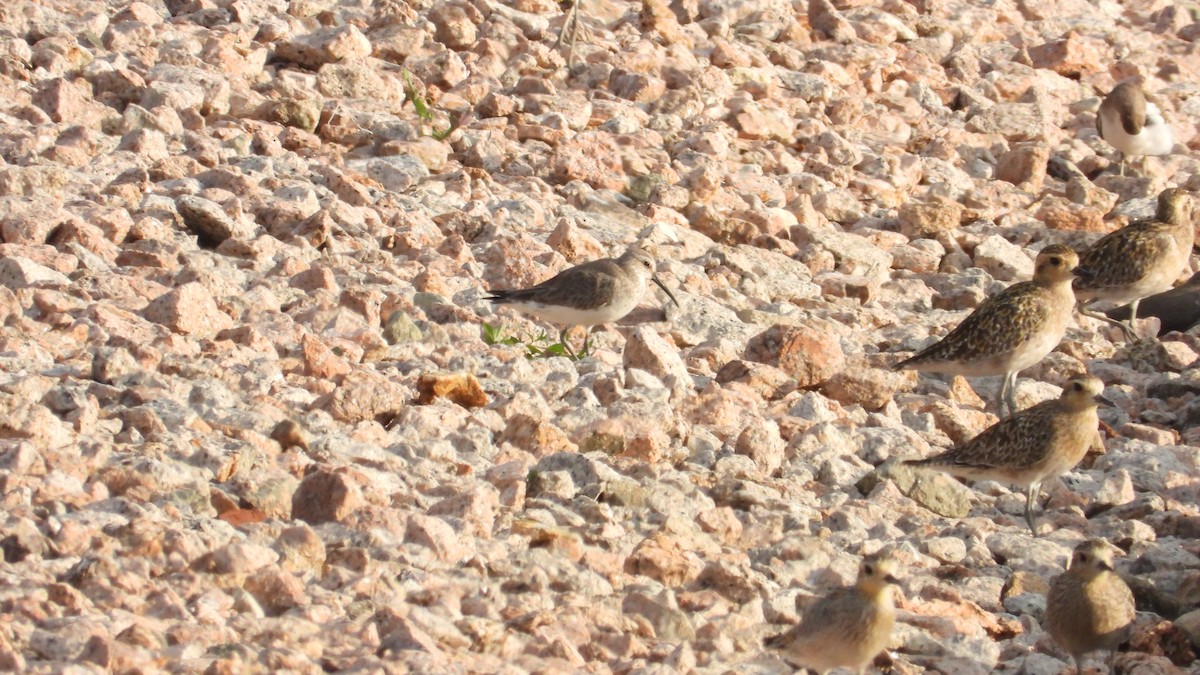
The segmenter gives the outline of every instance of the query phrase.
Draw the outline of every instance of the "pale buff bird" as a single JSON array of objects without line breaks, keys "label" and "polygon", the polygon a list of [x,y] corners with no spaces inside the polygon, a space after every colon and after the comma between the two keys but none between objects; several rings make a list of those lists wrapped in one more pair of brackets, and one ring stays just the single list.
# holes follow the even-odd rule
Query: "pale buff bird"
[{"label": "pale buff bird", "polygon": [[802,622],[787,631],[767,639],[766,646],[782,651],[789,662],[815,670],[822,675],[838,667],[850,668],[862,675],[876,656],[885,649],[890,638],[895,614],[892,593],[899,579],[895,576],[898,566],[893,558],[885,554],[868,555],[861,561],[856,582],[853,586],[834,590],[803,611]]},{"label": "pale buff bird", "polygon": [[[1080,256],[1080,265],[1092,272],[1091,276],[1074,280],[1073,286],[1082,314],[1117,325],[1124,331],[1128,340],[1137,339],[1135,322],[1140,299],[1171,289],[1188,265],[1194,242],[1194,200],[1186,190],[1171,188],[1163,191],[1158,197],[1157,212],[1153,219],[1132,223],[1099,239]],[[1121,304],[1130,303],[1130,315],[1127,325],[1088,308],[1096,301],[1109,301]]]},{"label": "pale buff bird", "polygon": [[1128,638],[1135,614],[1135,605],[1132,591],[1113,569],[1113,547],[1105,540],[1093,539],[1082,542],[1075,548],[1068,570],[1051,580],[1043,626],[1051,636],[1070,653],[1074,660],[1077,672],[1083,674],[1082,662],[1085,655],[1091,652],[1103,650],[1115,653],[1118,646]]},{"label": "pale buff bird", "polygon": [[1120,152],[1120,174],[1124,175],[1125,159],[1131,156],[1168,155],[1173,151],[1174,140],[1171,128],[1165,121],[1158,106],[1149,100],[1140,86],[1130,81],[1115,86],[1100,104],[1096,119],[1096,128],[1101,137]]},{"label": "pale buff bird", "polygon": [[515,290],[490,290],[486,299],[494,303],[506,305],[525,313],[565,326],[560,334],[560,342],[566,347],[567,332],[574,326],[585,326],[589,328],[582,352],[586,354],[591,326],[613,322],[623,317],[637,307],[645,293],[647,281],[653,281],[678,306],[676,298],[655,274],[656,260],[646,250],[635,245],[628,248],[620,257],[595,260],[566,269],[553,277],[530,288]]},{"label": "pale buff bird", "polygon": [[1099,423],[1097,404],[1108,401],[1101,395],[1105,384],[1095,376],[1086,375],[1068,380],[1059,398],[1041,402],[998,422],[964,444],[930,458],[903,461],[905,465],[932,469],[970,480],[993,480],[1023,487],[1026,491],[1025,519],[1032,533],[1037,536],[1034,508],[1042,484],[1072,469],[1084,457],[1096,436]]},{"label": "pale buff bird", "polygon": [[988,299],[942,339],[894,366],[896,370],[910,368],[924,371],[969,376],[1005,375],[996,403],[1002,412],[1005,403],[1010,413],[1016,411],[1015,391],[1018,372],[1037,363],[1058,346],[1070,321],[1075,302],[1071,287],[1072,277],[1086,277],[1089,271],[1079,266],[1078,255],[1068,247],[1056,244],[1045,247],[1037,256],[1033,280],[1015,284]]}]

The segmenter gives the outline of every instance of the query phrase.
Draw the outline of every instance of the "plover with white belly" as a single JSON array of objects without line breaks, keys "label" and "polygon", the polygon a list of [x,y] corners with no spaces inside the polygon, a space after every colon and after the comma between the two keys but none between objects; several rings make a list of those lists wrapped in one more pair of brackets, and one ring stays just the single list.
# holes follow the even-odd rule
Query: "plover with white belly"
[{"label": "plover with white belly", "polygon": [[1124,175],[1125,158],[1132,156],[1159,156],[1171,154],[1174,144],[1173,133],[1156,104],[1149,100],[1140,86],[1130,81],[1118,85],[1105,97],[1099,108],[1096,119],[1097,130],[1102,138],[1121,153],[1120,172]]}]

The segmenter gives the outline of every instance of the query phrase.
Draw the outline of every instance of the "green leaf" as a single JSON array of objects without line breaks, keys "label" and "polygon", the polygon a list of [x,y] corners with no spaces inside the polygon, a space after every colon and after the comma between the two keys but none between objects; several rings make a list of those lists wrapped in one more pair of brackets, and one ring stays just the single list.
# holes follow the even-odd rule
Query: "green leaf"
[{"label": "green leaf", "polygon": [[411,75],[408,71],[404,71],[403,75],[405,80],[404,90],[406,96],[412,103],[417,116],[425,122],[431,122],[434,117],[434,113],[429,107],[422,92],[418,88]]}]

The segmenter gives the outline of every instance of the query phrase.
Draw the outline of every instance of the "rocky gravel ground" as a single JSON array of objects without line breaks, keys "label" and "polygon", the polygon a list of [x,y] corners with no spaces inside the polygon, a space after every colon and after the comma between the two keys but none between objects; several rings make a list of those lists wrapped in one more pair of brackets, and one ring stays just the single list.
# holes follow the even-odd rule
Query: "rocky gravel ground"
[{"label": "rocky gravel ground", "polygon": [[[896,631],[878,666],[894,673],[1065,673],[1070,658],[1040,629],[1046,587],[1081,538],[1103,536],[1117,544],[1140,609],[1133,643],[1115,659],[1118,673],[1195,672],[1200,644],[1200,329],[1126,345],[1118,330],[1088,319],[1071,328],[1059,349],[1020,380],[1021,405],[1056,396],[1063,380],[1087,369],[1108,383],[1103,447],[1049,489],[1039,539],[1022,523],[1023,496],[1005,486],[895,471],[891,458],[926,455],[970,438],[996,420],[984,407],[1000,382],[890,372],[889,366],[955,325],[987,295],[1031,274],[1034,253],[1051,242],[1081,246],[1150,209],[1168,184],[1200,191],[1200,27],[1191,2],[891,0],[585,0],[572,64],[555,41],[565,16],[555,0],[20,0],[0,4],[0,401],[0,668],[33,673],[454,672],[791,673],[761,641],[795,623],[809,599],[851,579],[860,556],[888,546],[904,566]],[[618,252],[640,238],[661,258],[658,272],[682,303],[666,310],[658,290],[620,325],[597,331],[588,358],[526,358],[548,326],[488,305],[484,289],[532,285],[569,265]],[[1100,99],[1118,80],[1139,76],[1176,131],[1176,153],[1121,176],[1093,124]]]}]

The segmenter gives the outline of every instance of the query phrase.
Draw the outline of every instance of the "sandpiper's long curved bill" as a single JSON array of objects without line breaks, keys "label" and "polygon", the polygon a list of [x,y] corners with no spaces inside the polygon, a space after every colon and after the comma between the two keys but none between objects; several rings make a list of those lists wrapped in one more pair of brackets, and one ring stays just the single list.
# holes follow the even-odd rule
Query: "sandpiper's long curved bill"
[{"label": "sandpiper's long curved bill", "polygon": [[661,289],[665,292],[670,299],[676,306],[680,306],[680,304],[673,294],[657,276],[658,275],[652,275],[651,280]]}]

